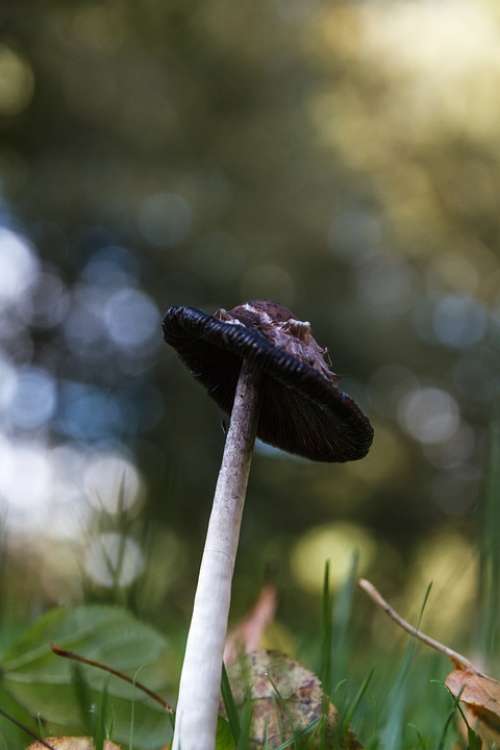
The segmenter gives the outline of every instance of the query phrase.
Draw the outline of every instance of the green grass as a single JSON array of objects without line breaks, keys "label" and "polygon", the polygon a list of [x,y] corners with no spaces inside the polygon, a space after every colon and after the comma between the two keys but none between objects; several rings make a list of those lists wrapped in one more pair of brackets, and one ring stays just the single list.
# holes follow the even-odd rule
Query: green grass
[{"label": "green grass", "polygon": [[[369,606],[357,592],[357,557],[354,552],[350,573],[342,586],[334,594],[330,580],[330,562],[326,562],[321,603],[317,613],[317,637],[301,645],[297,659],[321,678],[325,697],[320,715],[306,726],[283,738],[278,750],[293,747],[298,750],[344,750],[352,729],[366,750],[492,750],[485,746],[469,726],[467,740],[461,739],[457,730],[457,720],[463,716],[460,701],[452,697],[444,685],[445,676],[453,668],[446,658],[431,651],[402,632],[379,611],[369,610]],[[491,430],[489,469],[479,514],[478,535],[479,566],[477,621],[470,624],[471,647],[465,650],[470,657],[481,655],[493,675],[500,655],[500,514],[500,423],[495,423]],[[113,736],[114,717],[108,683],[104,681],[99,693],[91,695],[86,669],[74,664],[71,673],[72,686],[81,720],[80,731],[94,735],[96,750],[101,750],[105,739]],[[225,669],[222,676],[222,695],[227,720],[220,722],[218,750],[250,750],[252,701],[248,698],[238,707]],[[15,722],[21,722],[31,731],[43,737],[49,729],[41,719],[26,711],[0,683],[0,749],[21,750],[32,740]],[[140,727],[140,712],[131,701],[128,750],[143,750],[144,727]],[[370,642],[366,623],[360,623],[360,615],[370,611],[370,618],[380,617],[388,637],[382,648]],[[326,717],[330,699],[338,709],[339,716],[333,737],[326,729]],[[4,651],[15,638],[4,616],[5,628],[0,627],[0,642],[5,644]],[[422,594],[420,610],[413,623],[420,627],[430,589]],[[274,699],[286,715],[286,703],[276,687]],[[115,583],[116,603],[123,603],[123,594],[118,593]],[[266,742],[263,750],[271,750],[271,744]],[[4,582],[0,575],[0,589]]]},{"label": "green grass", "polygon": [[[354,597],[355,563],[351,574],[335,597],[330,588],[328,564],[326,568],[321,611],[318,615],[318,632],[321,636],[319,662],[305,666],[315,667],[328,695],[339,709],[340,714],[334,738],[328,737],[323,716],[288,739],[284,738],[279,750],[294,746],[296,750],[340,750],[346,747],[349,727],[353,729],[365,748],[372,750],[452,750],[458,740],[456,725],[458,702],[451,697],[444,686],[444,677],[451,667],[445,658],[428,651],[417,642],[408,637],[403,652],[397,628],[387,620],[388,639],[394,638],[392,658],[388,659],[363,648],[365,664],[361,666],[357,657],[356,631],[353,627],[352,614],[356,608]],[[98,704],[91,708],[84,671],[75,666],[73,673],[75,688],[87,729],[95,738],[97,750],[101,750],[105,738],[113,735],[112,716],[109,711],[107,686],[103,687]],[[248,699],[240,709],[236,705],[229,680],[224,672],[222,683],[222,694],[228,720],[228,731],[223,731],[220,750],[248,750],[251,746],[249,741],[252,704]],[[13,742],[11,731],[9,741],[4,740],[3,745],[15,749],[28,745],[20,733]],[[467,747],[471,750],[479,748],[477,737],[470,733]],[[135,748],[132,716],[129,750]],[[425,596],[417,626],[425,608]],[[276,689],[277,704],[282,699]],[[329,706],[325,700],[324,715]]]},{"label": "green grass", "polygon": [[[318,660],[314,663],[304,663],[320,676],[325,692],[323,715],[288,738],[284,737],[279,750],[293,746],[297,750],[341,750],[347,746],[351,728],[367,750],[454,750],[459,739],[455,723],[460,712],[459,702],[451,697],[444,685],[444,678],[451,667],[446,658],[427,650],[416,641],[400,633],[392,622],[386,621],[388,641],[393,643],[382,655],[358,645],[354,616],[360,600],[355,598],[356,560],[354,556],[350,575],[335,596],[330,588],[330,566],[326,563],[321,608],[318,612]],[[113,736],[113,716],[109,709],[107,683],[102,689],[96,705],[92,706],[84,670],[75,664],[72,670],[72,679],[82,718],[82,730],[94,736],[97,750],[102,750],[105,738]],[[219,750],[250,750],[250,723],[253,705],[248,699],[241,708],[236,705],[229,680],[224,669],[222,680],[222,693],[228,724],[222,728]],[[5,718],[0,723],[0,745],[16,750],[26,746],[28,740],[19,729],[5,733]],[[339,719],[333,737],[326,732],[326,717],[329,698],[339,709]],[[478,737],[470,729],[468,743],[459,746],[471,750],[480,748]],[[140,749],[134,742],[134,705],[132,705],[129,750]],[[426,591],[415,625],[420,626],[429,592]],[[282,698],[277,688],[274,698],[279,705]],[[39,734],[43,734],[43,723],[39,728]],[[384,618],[384,613],[378,612],[376,616]]]}]

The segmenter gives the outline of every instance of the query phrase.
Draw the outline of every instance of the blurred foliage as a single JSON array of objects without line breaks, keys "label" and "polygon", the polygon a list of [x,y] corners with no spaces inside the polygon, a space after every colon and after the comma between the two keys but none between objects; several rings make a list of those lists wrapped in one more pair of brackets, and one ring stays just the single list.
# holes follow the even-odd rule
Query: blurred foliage
[{"label": "blurred foliage", "polygon": [[139,749],[160,747],[170,734],[171,723],[169,714],[131,685],[95,668],[76,671],[74,662],[57,656],[51,652],[51,643],[76,650],[79,655],[96,660],[129,675],[133,680],[144,679],[151,690],[164,689],[168,673],[168,650],[165,640],[151,628],[139,622],[119,608],[90,606],[74,608],[71,612],[56,608],[38,620],[3,656],[2,690],[35,716],[43,717],[45,734],[52,735],[85,732],[97,738],[99,726],[98,708],[106,697],[106,722],[112,723],[112,735],[116,741],[126,743],[130,741]]},{"label": "blurred foliage", "polygon": [[[479,564],[478,549],[488,426],[497,409],[500,311],[499,131],[500,15],[491,0],[399,3],[311,0],[272,0],[260,4],[222,0],[54,0],[44,3],[5,3],[0,11],[0,449],[0,487],[6,521],[3,607],[31,615],[51,603],[115,597],[170,626],[187,625],[201,547],[224,439],[217,410],[161,340],[160,313],[173,302],[210,310],[260,296],[276,299],[313,324],[318,340],[328,346],[343,385],[372,417],[377,435],[369,458],[346,466],[309,464],[258,446],[242,531],[233,606],[235,615],[246,609],[267,577],[282,591],[278,619],[294,631],[311,632],[311,606],[317,606],[324,554],[344,572],[356,544],[364,571],[414,608],[433,577],[436,603],[446,591],[457,633],[470,634]],[[383,650],[388,642],[374,628],[373,637]]]}]

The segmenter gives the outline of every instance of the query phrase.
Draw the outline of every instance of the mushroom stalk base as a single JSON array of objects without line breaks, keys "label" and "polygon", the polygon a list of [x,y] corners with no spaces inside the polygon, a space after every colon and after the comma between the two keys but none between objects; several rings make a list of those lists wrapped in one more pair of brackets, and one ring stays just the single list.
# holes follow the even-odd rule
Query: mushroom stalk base
[{"label": "mushroom stalk base", "polygon": [[200,570],[192,617],[182,669],[172,750],[214,750],[220,691],[221,673],[231,594],[231,587],[240,530],[241,521],[258,421],[258,390],[260,375],[245,359],[242,366],[235,395],[222,463],[217,483]]}]

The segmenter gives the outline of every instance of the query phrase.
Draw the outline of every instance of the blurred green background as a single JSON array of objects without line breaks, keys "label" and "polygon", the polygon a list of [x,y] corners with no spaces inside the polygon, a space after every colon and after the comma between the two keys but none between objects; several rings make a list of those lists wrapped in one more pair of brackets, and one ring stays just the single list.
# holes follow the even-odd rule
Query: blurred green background
[{"label": "blurred green background", "polygon": [[[320,344],[328,346],[344,389],[356,398],[373,421],[377,436],[367,459],[346,465],[309,464],[259,444],[253,467],[237,565],[232,615],[236,621],[251,605],[264,582],[275,582],[280,596],[273,641],[292,653],[318,632],[323,563],[330,557],[334,584],[346,575],[354,549],[360,552],[360,567],[405,613],[418,610],[429,580],[435,581],[425,626],[452,645],[474,636],[485,568],[479,550],[495,544],[496,524],[484,524],[490,427],[499,397],[500,325],[500,10],[493,0],[426,2],[279,0],[255,3],[226,0],[127,0],[4,3],[0,13],[0,486],[3,526],[2,607],[8,622],[27,621],[52,604],[122,600],[180,642],[187,627],[205,530],[224,440],[219,411],[161,339],[161,315],[171,303],[188,304],[209,312],[253,298],[273,298],[311,322]],[[359,596],[360,623],[378,649],[390,648],[389,627]]]}]

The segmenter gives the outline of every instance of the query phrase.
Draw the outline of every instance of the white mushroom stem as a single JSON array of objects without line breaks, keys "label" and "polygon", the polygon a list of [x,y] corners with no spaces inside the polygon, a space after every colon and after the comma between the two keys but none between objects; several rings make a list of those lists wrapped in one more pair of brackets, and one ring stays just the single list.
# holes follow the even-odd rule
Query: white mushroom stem
[{"label": "white mushroom stem", "polygon": [[214,750],[219,701],[223,653],[230,605],[231,587],[240,530],[241,521],[257,426],[259,401],[258,394],[260,375],[248,362],[244,360],[236,390],[222,463],[217,483],[199,575],[191,622],[182,669],[172,750]]}]

